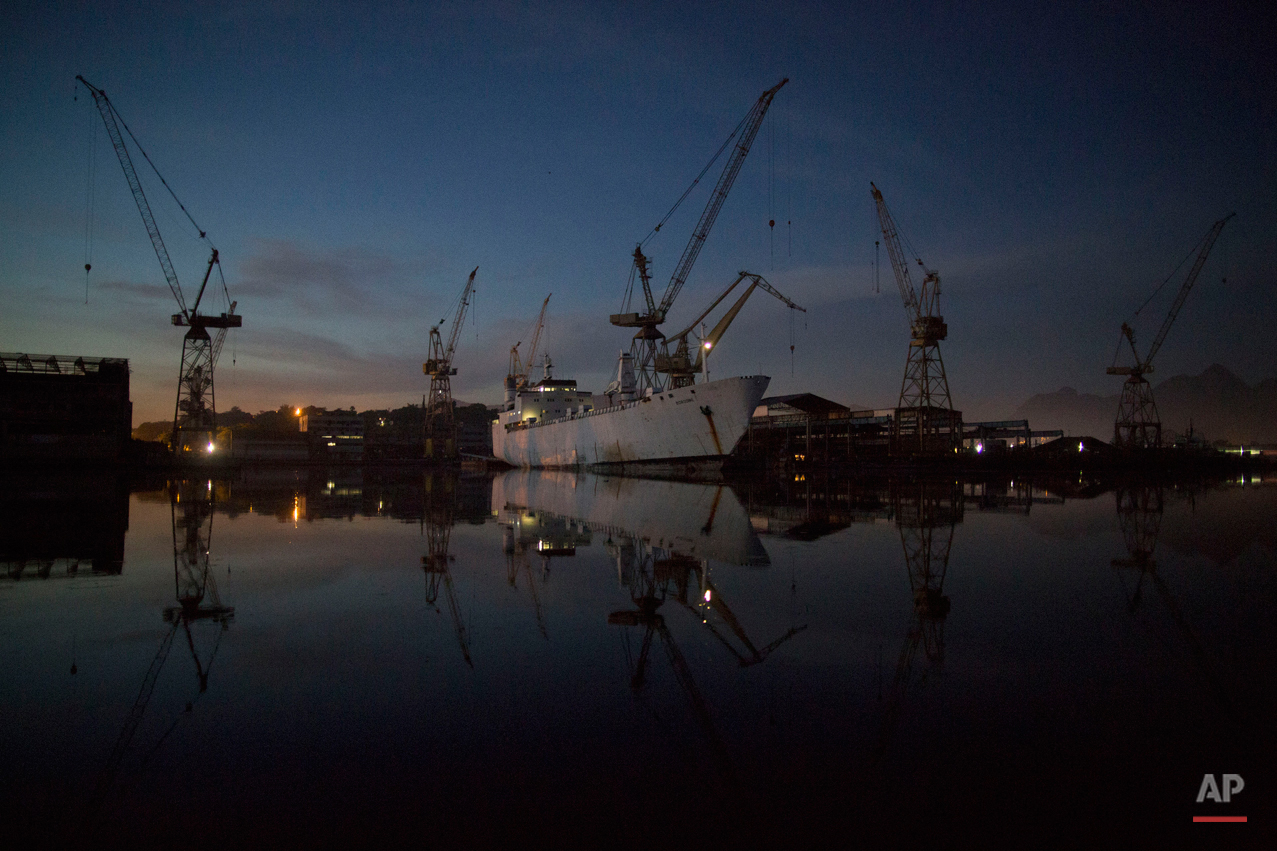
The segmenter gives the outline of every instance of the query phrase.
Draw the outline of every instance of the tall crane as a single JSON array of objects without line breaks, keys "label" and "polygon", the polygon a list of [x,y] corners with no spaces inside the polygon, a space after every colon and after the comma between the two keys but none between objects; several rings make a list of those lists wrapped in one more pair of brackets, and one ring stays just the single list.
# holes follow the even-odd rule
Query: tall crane
[{"label": "tall crane", "polygon": [[[670,387],[675,388],[688,386],[694,383],[696,373],[704,370],[706,356],[719,341],[755,289],[761,288],[787,305],[791,310],[806,311],[770,285],[762,276],[742,270],[736,278],[714,301],[684,329],[662,341],[662,351],[655,357],[656,372],[670,375]],[[700,342],[695,360],[691,359],[688,338],[692,331],[741,283],[747,279],[751,281],[745,291],[706,336]],[[671,343],[674,347],[672,355],[670,349]]]},{"label": "tall crane", "polygon": [[459,302],[447,346],[443,344],[440,329],[446,318],[432,327],[429,333],[429,358],[423,365],[423,373],[431,377],[430,393],[424,410],[425,422],[425,457],[434,457],[437,452],[444,458],[454,457],[456,450],[456,425],[450,386],[450,377],[458,372],[452,364],[456,346],[473,291],[474,280],[478,266],[470,274]]},{"label": "tall crane", "polygon": [[[218,315],[202,314],[198,311],[213,269],[217,265],[224,293],[226,289],[221,270],[218,251],[162,177],[103,91],[79,75],[75,78],[89,90],[102,117],[168,284],[178,304],[179,312],[171,316],[173,326],[190,328],[184,338],[171,444],[172,450],[180,457],[192,452],[212,451],[216,422],[213,386],[213,377],[217,347],[208,333],[209,328],[222,330],[242,326],[242,318],[234,313],[233,303],[229,312]],[[127,132],[133,143],[211,250],[211,255],[194,303],[187,307],[179,281],[121,132],[121,127]]]},{"label": "tall crane", "polygon": [[518,351],[521,341],[517,342],[511,349],[509,372],[507,378],[507,388],[513,387],[515,391],[523,389],[527,385],[529,374],[535,361],[535,357],[544,325],[545,314],[552,292],[545,299],[537,319],[526,359],[521,359]]},{"label": "tall crane", "polygon": [[[779,83],[762,93],[755,104],[715,155],[653,231],[657,233],[734,137],[736,144],[726,163],[712,194],[673,273],[659,305],[655,300],[650,285],[649,259],[642,251],[642,242],[633,251],[633,265],[622,313],[610,315],[613,326],[638,328],[632,341],[631,354],[636,370],[639,391],[665,389],[665,382],[656,366],[659,341],[664,337],[657,327],[664,322],[675,299],[683,287],[692,268],[750,149],[775,94],[789,81],[784,77]],[[645,313],[629,312],[636,277],[641,286]]]},{"label": "tall crane", "polygon": [[939,313],[940,279],[938,272],[927,268],[919,257],[916,264],[924,271],[921,292],[915,290],[910,274],[910,267],[902,247],[898,228],[879,189],[871,181],[871,194],[875,202],[880,225],[911,328],[911,337],[898,405],[892,422],[891,449],[894,454],[931,454],[954,451],[961,443],[961,414],[953,408],[939,345],[947,336],[947,326]]},{"label": "tall crane", "polygon": [[[1194,284],[1213,246],[1224,226],[1236,213],[1232,213],[1215,223],[1199,243],[1197,257],[1182,285],[1147,355],[1141,359],[1136,347],[1134,330],[1124,321],[1121,327],[1122,337],[1128,342],[1136,363],[1128,367],[1113,365],[1107,369],[1107,374],[1127,376],[1120,399],[1114,430],[1114,444],[1120,448],[1140,450],[1161,447],[1161,422],[1150,385],[1143,376],[1153,372],[1153,359],[1160,348]],[[1118,349],[1120,353],[1121,342],[1119,338]]]}]

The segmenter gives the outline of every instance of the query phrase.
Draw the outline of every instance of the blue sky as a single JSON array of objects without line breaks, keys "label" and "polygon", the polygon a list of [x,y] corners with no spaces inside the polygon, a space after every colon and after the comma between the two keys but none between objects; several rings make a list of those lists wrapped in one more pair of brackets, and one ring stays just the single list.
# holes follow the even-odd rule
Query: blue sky
[{"label": "blue sky", "polygon": [[[675,331],[743,269],[759,273],[809,311],[793,320],[778,301],[756,294],[710,360],[716,374],[771,374],[773,393],[811,391],[851,405],[894,405],[907,349],[907,320],[882,252],[881,292],[874,293],[874,240],[880,238],[868,183],[878,183],[909,241],[941,275],[949,338],[942,347],[955,403],[971,419],[1006,418],[1027,396],[1064,387],[1116,394],[1118,380],[1107,375],[1120,327],[1219,217],[1236,212],[1155,364],[1162,377],[1223,363],[1251,383],[1276,375],[1277,271],[1277,64],[1264,56],[1277,29],[1258,5],[982,4],[961,7],[890,4],[610,4],[576,3],[379,4],[235,2],[211,4],[8,4],[0,16],[0,350],[130,358],[136,421],[171,418],[182,335],[167,319],[176,309],[92,100],[73,81],[78,73],[105,90],[180,198],[219,248],[230,292],[245,320],[228,342],[218,371],[217,406],[259,411],[287,403],[370,408],[420,401],[429,327],[449,313],[470,270],[478,265],[476,306],[457,353],[456,398],[496,403],[510,345],[526,336],[543,298],[552,291],[544,342],[560,372],[599,390],[629,337],[606,322],[621,306],[632,252],[766,88],[788,77],[669,320]],[[208,256],[173,206],[147,189],[189,300]],[[709,177],[647,248],[661,292],[713,185]],[[1180,278],[1136,322],[1142,344],[1151,342]]]}]

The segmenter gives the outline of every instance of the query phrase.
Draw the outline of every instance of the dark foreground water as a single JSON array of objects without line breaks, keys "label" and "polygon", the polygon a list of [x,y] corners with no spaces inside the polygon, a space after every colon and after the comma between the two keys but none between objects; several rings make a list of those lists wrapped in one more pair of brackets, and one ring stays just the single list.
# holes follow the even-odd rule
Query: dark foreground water
[{"label": "dark foreground water", "polygon": [[[424,847],[673,847],[916,846],[1271,847],[1277,799],[1273,691],[1277,662],[1277,482],[911,481],[782,482],[740,488],[543,473],[488,476],[249,470],[234,481],[188,481],[136,491],[108,477],[4,478],[0,592],[0,834],[24,846],[345,847],[369,842]],[[1193,823],[1194,816],[1246,816],[1247,823]],[[1220,791],[1198,800],[1207,774]]]}]

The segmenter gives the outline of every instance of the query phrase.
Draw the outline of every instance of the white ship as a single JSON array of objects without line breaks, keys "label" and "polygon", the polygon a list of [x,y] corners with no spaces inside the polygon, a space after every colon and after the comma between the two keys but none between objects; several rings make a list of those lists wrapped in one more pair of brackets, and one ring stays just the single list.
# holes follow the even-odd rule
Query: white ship
[{"label": "white ship", "polygon": [[[492,426],[494,456],[518,467],[586,467],[604,465],[688,465],[728,456],[747,430],[751,416],[771,380],[765,376],[747,376],[709,381],[706,357],[754,290],[760,287],[795,309],[802,310],[759,276],[745,271],[684,330],[669,337],[659,330],[684,284],[758,131],[775,94],[789,81],[786,77],[762,94],[732,135],[737,141],[659,304],[651,290],[649,260],[638,243],[633,252],[634,263],[622,312],[609,317],[612,326],[636,329],[630,353],[621,353],[616,378],[601,396],[579,390],[574,381],[552,379],[547,359],[545,377],[538,385],[520,385],[516,344],[503,409]],[[688,336],[729,293],[746,279],[752,283],[710,333],[703,336],[692,359]],[[645,310],[628,312],[640,284]],[[651,233],[655,234],[687,196],[687,191]],[[544,303],[531,348],[534,353],[544,317]],[[703,383],[695,383],[698,371],[704,374]],[[635,366],[644,379],[636,382]]]},{"label": "white ship", "polygon": [[553,378],[548,360],[544,379],[519,390],[507,383],[505,406],[492,426],[494,456],[514,466],[574,468],[602,465],[673,464],[719,461],[731,453],[745,433],[751,417],[771,380],[766,376],[741,376],[659,391],[636,392],[631,354],[621,354],[617,378],[603,395],[579,390],[575,381]]}]

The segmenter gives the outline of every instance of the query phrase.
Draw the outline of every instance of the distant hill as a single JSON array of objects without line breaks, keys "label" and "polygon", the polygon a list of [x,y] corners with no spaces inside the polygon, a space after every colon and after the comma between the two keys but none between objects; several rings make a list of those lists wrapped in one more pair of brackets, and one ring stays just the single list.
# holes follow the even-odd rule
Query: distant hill
[{"label": "distant hill", "polygon": [[[1191,421],[1194,430],[1210,441],[1224,440],[1230,443],[1277,443],[1277,379],[1266,379],[1252,388],[1222,365],[1214,364],[1198,376],[1178,375],[1154,385],[1154,397],[1161,415],[1164,435],[1186,432]],[[1119,393],[1107,396],[1080,393],[1066,386],[1055,393],[1035,395],[1016,409],[1016,418],[1028,419],[1034,429],[1062,429],[1069,435],[1093,435],[1107,439],[1111,438],[1119,399]]]}]

